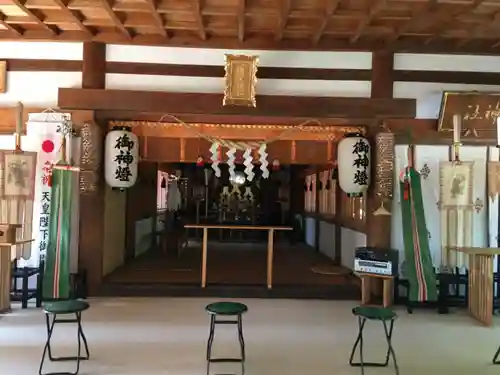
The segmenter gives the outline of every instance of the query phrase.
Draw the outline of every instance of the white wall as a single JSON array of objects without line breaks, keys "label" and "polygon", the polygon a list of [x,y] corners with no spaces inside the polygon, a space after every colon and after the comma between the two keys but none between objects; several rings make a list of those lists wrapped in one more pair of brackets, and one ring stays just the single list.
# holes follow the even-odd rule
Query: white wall
[{"label": "white wall", "polygon": [[[81,72],[43,72],[39,71],[33,72],[14,71],[7,73],[7,92],[0,95],[0,106],[10,106],[15,105],[18,101],[22,101],[25,106],[38,107],[56,107],[57,103],[58,88],[62,87],[69,88],[76,88],[81,87]],[[0,42],[0,60],[5,59],[74,60],[82,60],[83,54],[83,43],[60,43],[38,42]]]},{"label": "white wall", "polygon": [[[230,50],[137,46],[113,45],[107,45],[107,61],[201,65],[210,65],[223,66],[225,53],[255,55],[259,55],[259,67],[288,67],[346,69],[371,69],[371,62],[372,54],[363,52],[307,52],[285,51],[242,51]],[[224,93],[224,78],[187,77],[169,76],[106,74],[106,87],[110,89],[125,89],[178,92]],[[259,79],[257,85],[257,93],[271,95],[322,96],[370,97],[371,83],[364,81],[336,81],[279,79]]]},{"label": "white wall", "polygon": [[[395,70],[449,71],[478,72],[500,72],[500,56],[495,56],[439,55],[421,54],[417,55],[413,54],[395,54],[394,65]],[[413,82],[394,82],[394,98],[413,98],[417,99],[417,118],[435,119],[438,118],[442,95],[443,91],[500,91],[500,86],[490,85],[473,85],[441,83]]]}]

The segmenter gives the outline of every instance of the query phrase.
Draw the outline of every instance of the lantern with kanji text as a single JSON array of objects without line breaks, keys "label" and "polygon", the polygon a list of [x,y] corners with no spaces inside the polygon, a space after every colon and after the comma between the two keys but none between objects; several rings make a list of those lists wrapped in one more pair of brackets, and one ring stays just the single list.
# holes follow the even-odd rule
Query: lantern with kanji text
[{"label": "lantern with kanji text", "polygon": [[364,193],[368,188],[370,181],[370,145],[367,139],[358,134],[348,134],[338,143],[338,179],[340,188],[350,196],[358,196]]},{"label": "lantern with kanji text", "polygon": [[126,127],[115,127],[106,135],[105,146],[105,181],[113,188],[121,189],[128,188],[134,185],[137,179],[138,172],[139,150],[139,141],[137,136]]}]

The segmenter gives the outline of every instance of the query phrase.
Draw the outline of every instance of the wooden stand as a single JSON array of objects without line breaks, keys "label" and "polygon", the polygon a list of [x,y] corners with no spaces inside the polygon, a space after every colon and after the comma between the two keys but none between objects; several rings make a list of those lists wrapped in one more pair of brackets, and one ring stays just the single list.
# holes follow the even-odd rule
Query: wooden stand
[{"label": "wooden stand", "polygon": [[479,322],[486,326],[491,326],[493,322],[493,302],[494,296],[493,275],[493,257],[500,254],[500,248],[486,248],[458,247],[460,248],[449,248],[462,253],[468,254],[469,258],[468,293],[468,309],[471,315]]},{"label": "wooden stand", "polygon": [[357,273],[356,275],[361,278],[361,305],[369,305],[371,298],[371,279],[381,279],[383,283],[383,307],[386,308],[392,306],[393,288],[393,276],[388,276],[369,274],[365,274]]},{"label": "wooden stand", "polygon": [[294,229],[292,227],[276,226],[255,226],[219,225],[208,225],[188,224],[183,227],[188,228],[203,229],[202,256],[201,285],[202,289],[206,287],[207,269],[208,241],[208,229],[251,230],[264,230],[268,231],[267,265],[267,285],[268,289],[272,289],[273,268],[274,246],[274,231],[290,231]]},{"label": "wooden stand", "polygon": [[11,275],[12,259],[12,246],[21,245],[33,241],[33,239],[29,240],[24,240],[10,243],[4,242],[0,243],[0,313],[7,313],[11,311],[10,304]]}]

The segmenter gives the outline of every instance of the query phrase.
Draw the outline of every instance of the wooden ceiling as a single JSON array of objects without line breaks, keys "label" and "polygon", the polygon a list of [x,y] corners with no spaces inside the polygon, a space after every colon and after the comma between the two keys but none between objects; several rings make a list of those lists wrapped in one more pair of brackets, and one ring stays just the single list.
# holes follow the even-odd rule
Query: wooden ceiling
[{"label": "wooden ceiling", "polygon": [[500,54],[500,0],[250,0],[4,0],[0,1],[0,40],[33,39],[71,41],[99,41],[108,43],[230,48],[309,50],[375,50],[384,49],[413,52],[471,53]]}]

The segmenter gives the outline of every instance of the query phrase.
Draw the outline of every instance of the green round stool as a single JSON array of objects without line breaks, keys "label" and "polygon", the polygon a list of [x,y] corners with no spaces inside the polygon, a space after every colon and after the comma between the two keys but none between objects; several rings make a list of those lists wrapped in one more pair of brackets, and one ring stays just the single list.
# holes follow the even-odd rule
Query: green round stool
[{"label": "green round stool", "polygon": [[[243,314],[248,311],[248,307],[242,303],[236,302],[215,302],[206,306],[206,310],[210,316],[210,327],[209,336],[207,344],[207,351],[206,355],[207,365],[207,375],[210,373],[210,363],[241,363],[242,375],[245,373],[245,346],[243,334],[242,319]],[[241,355],[240,358],[212,358],[211,354],[215,331],[215,326],[218,324],[233,324],[237,325],[238,335]]]},{"label": "green round stool", "polygon": [[[359,306],[352,310],[353,315],[358,317],[359,330],[358,335],[352,350],[350,357],[349,364],[361,368],[361,374],[364,375],[364,367],[387,367],[389,362],[390,357],[392,357],[394,368],[397,375],[399,375],[399,370],[394,350],[391,343],[394,325],[397,315],[394,311],[388,308],[381,307]],[[388,347],[386,355],[385,362],[365,362],[363,358],[363,330],[367,320],[383,322],[385,336]],[[359,344],[359,350],[360,362],[354,362],[353,359]]]},{"label": "green round stool", "polygon": [[[78,300],[68,300],[66,301],[57,301],[46,303],[44,306],[44,310],[46,319],[47,339],[44,349],[39,369],[39,375],[75,375],[79,372],[81,360],[88,360],[90,357],[88,345],[86,338],[83,332],[81,321],[81,313],[89,308],[89,304],[86,302]],[[51,346],[51,339],[56,322],[58,324],[64,324],[77,323],[77,337],[78,343],[77,356],[69,357],[53,357]],[[43,367],[47,352],[50,361],[58,362],[65,361],[76,361],[76,368],[75,372],[61,372],[43,373]],[[86,354],[85,356],[81,356],[81,352],[82,340],[83,342]],[[70,318],[66,317],[62,318],[57,317],[61,315],[66,316],[74,314],[75,318]]]}]

